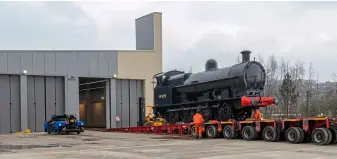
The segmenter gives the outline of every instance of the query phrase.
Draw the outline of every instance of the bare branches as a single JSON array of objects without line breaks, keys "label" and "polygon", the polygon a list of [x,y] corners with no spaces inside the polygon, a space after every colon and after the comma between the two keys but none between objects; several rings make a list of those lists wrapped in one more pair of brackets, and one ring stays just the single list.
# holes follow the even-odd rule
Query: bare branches
[{"label": "bare branches", "polygon": [[286,105],[290,106],[289,113],[307,114],[309,109],[311,115],[317,115],[317,113],[326,113],[332,115],[336,115],[337,103],[337,91],[331,93],[325,93],[337,89],[337,73],[333,72],[331,78],[333,82],[323,84],[319,82],[320,75],[319,71],[315,69],[312,62],[308,63],[307,67],[305,67],[305,63],[297,59],[293,64],[284,59],[277,59],[273,54],[267,58],[266,57],[258,56],[257,61],[264,65],[266,73],[266,82],[264,91],[265,95],[270,96],[275,96],[279,98],[281,97],[279,90],[280,89],[285,76],[287,73],[290,75],[291,79],[296,87],[296,89],[288,89],[293,91],[294,97],[298,98],[297,100],[293,99],[286,103],[282,102],[276,107],[270,108],[266,108],[265,116],[270,116],[275,113],[286,113],[285,110]]}]

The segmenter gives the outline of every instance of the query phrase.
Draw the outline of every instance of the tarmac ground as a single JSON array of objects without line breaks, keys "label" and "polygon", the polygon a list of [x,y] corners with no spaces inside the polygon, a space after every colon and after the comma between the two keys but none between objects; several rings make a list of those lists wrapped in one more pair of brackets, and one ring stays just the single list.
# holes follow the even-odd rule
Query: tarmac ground
[{"label": "tarmac ground", "polygon": [[235,140],[215,139],[188,140],[180,139],[172,139],[164,138],[160,135],[144,134],[116,133],[92,131],[85,131],[84,133],[71,135],[50,135],[43,133],[20,134],[0,135],[0,141],[1,145],[0,154],[0,159],[9,159],[7,158],[18,159],[24,158],[45,159],[63,158],[72,159],[98,159],[102,158],[117,159],[188,159],[236,159],[240,158],[255,159],[279,159],[283,158],[290,159],[337,159],[337,145],[320,146],[309,144],[292,144],[285,142],[276,142],[272,143],[261,141],[244,141],[239,139]]}]

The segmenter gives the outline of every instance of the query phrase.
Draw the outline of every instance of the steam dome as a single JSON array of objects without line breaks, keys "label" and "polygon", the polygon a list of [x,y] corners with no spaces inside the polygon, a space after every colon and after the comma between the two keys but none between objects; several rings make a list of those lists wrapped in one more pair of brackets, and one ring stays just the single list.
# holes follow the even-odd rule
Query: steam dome
[{"label": "steam dome", "polygon": [[205,67],[205,71],[208,71],[213,69],[217,69],[218,68],[217,63],[214,59],[210,59],[206,62]]}]

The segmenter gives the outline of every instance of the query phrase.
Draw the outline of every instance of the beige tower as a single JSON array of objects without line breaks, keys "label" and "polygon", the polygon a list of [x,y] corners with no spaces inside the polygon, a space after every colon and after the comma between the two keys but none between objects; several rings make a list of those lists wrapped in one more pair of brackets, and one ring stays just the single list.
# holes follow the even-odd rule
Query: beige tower
[{"label": "beige tower", "polygon": [[[162,71],[162,14],[155,12],[136,19],[136,50],[126,50],[118,51],[118,79],[133,79],[144,80],[145,103],[147,107],[154,105],[153,90],[153,86],[152,79],[155,74]],[[146,114],[149,113],[147,109]]]}]

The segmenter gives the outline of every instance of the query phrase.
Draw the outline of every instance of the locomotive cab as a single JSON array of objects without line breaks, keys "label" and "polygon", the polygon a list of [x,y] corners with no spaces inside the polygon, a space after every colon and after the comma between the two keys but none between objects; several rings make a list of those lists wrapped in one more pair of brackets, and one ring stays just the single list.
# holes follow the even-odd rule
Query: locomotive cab
[{"label": "locomotive cab", "polygon": [[181,71],[173,70],[172,71],[164,72],[156,74],[153,78],[156,79],[156,85],[154,89],[154,96],[155,106],[161,105],[165,105],[172,104],[172,95],[174,95],[174,91],[171,88],[177,85],[182,85],[186,78],[188,78],[189,74],[190,73],[185,73]]}]

